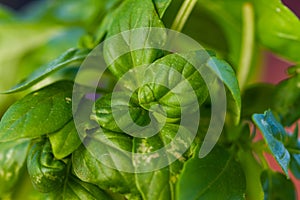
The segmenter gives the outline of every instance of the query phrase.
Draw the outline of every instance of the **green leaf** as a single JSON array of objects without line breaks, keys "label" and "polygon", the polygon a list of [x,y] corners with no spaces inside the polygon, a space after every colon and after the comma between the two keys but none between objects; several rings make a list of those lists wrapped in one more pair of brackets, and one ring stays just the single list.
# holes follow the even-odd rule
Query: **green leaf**
[{"label": "green leaf", "polygon": [[[133,143],[133,151],[142,155],[134,156],[133,158],[134,162],[139,164],[138,165],[137,171],[148,169],[151,172],[141,173],[135,173],[136,183],[138,188],[143,198],[149,200],[163,200],[174,199],[175,183],[177,182],[180,171],[183,167],[183,163],[186,159],[182,153],[186,151],[181,149],[187,149],[186,143],[192,142],[190,141],[185,141],[189,134],[187,130],[181,128],[181,131],[187,131],[178,133],[179,125],[171,124],[166,124],[159,133],[152,137],[146,138],[134,138]],[[186,138],[181,138],[181,144],[177,143],[170,149],[165,147],[175,138],[176,134],[182,134]],[[160,168],[161,164],[166,164],[166,167]],[[157,169],[155,170],[150,170],[151,169]],[[159,153],[158,151],[163,151]]]},{"label": "green leaf", "polygon": [[289,166],[291,171],[296,178],[299,179],[300,179],[300,154],[291,154],[291,157],[290,166]]},{"label": "green leaf", "polygon": [[[208,49],[212,49],[218,53],[227,55],[229,51],[229,42],[227,39],[221,23],[219,25],[219,21],[215,20],[211,12],[203,8],[203,3],[197,3],[194,8],[187,21],[183,28],[182,33],[186,34],[195,40]],[[233,36],[237,35],[232,31]],[[171,16],[165,15],[166,18]],[[174,21],[174,18],[170,19]]]},{"label": "green leaf", "polygon": [[[218,38],[224,38],[225,35],[225,40],[221,41],[228,47],[224,50],[229,50],[225,54],[227,60],[229,60],[233,65],[235,69],[237,69],[242,66],[239,66],[241,48],[242,34],[242,8],[244,1],[237,0],[231,1],[215,0],[211,0],[204,3],[198,0],[201,11],[203,8],[203,12],[207,13],[208,17],[207,18],[214,22],[217,25],[214,27],[219,27],[222,31],[218,34]],[[207,40],[206,43],[210,43]],[[218,48],[220,45],[218,43]]]},{"label": "green leaf", "polygon": [[[89,148],[87,149],[83,146],[79,147],[72,155],[73,170],[77,177],[86,182],[92,183],[96,185],[102,189],[109,189],[114,192],[117,192],[123,194],[135,196],[135,197],[140,195],[135,185],[135,181],[134,174],[126,172],[119,170],[122,168],[129,169],[129,170],[133,168],[132,163],[132,159],[119,150],[122,149],[131,152],[132,146],[132,142],[131,138],[124,134],[107,131],[98,131],[85,140],[84,144]],[[114,168],[109,167],[108,165],[114,166]]]},{"label": "green leaf", "polygon": [[122,133],[126,130],[132,130],[133,125],[137,124],[141,126],[147,125],[150,121],[149,115],[148,111],[145,110],[139,106],[137,96],[135,93],[130,97],[124,92],[114,92],[113,95],[111,94],[104,95],[103,97],[96,101],[93,113],[95,113],[90,117],[94,120],[102,127],[109,130]]},{"label": "green leaf", "polygon": [[14,187],[18,182],[20,174],[21,175],[22,169],[24,165],[26,157],[30,142],[30,140],[26,139],[22,139],[20,140],[2,143],[0,143],[0,183],[1,181],[0,188],[0,197],[10,192],[14,189]]},{"label": "green leaf", "polygon": [[279,114],[281,121],[284,126],[290,126],[300,118],[300,105],[299,107],[300,95],[299,83],[300,81],[300,74],[296,74],[296,75],[279,83],[279,84],[276,88],[275,94],[274,95],[274,99],[272,107],[275,112]]},{"label": "green leaf", "polygon": [[293,61],[299,62],[300,60],[299,56],[300,46],[300,23],[299,18],[280,1],[278,0],[253,0],[256,12],[257,20],[256,24],[257,34],[259,40],[263,45],[272,50],[272,51]]},{"label": "green leaf", "polygon": [[58,82],[34,92],[26,96],[18,101],[9,108],[2,118],[0,125],[0,141],[8,141],[20,138],[32,138],[40,136],[45,134],[54,132],[58,130],[64,126],[72,117],[72,107],[71,98],[72,96],[73,82],[63,81],[62,82]]},{"label": "green leaf", "polygon": [[288,140],[286,143],[286,147],[288,150],[291,156],[291,159],[289,167],[291,171],[297,179],[300,179],[300,142],[298,138],[298,132],[299,130],[298,125],[297,125],[292,135],[288,135]]},{"label": "green leaf", "polygon": [[228,111],[230,115],[230,120],[231,118],[234,123],[234,124],[238,124],[240,120],[241,112],[241,95],[238,82],[235,73],[229,64],[222,60],[216,57],[211,57],[208,62],[207,64],[216,74],[223,82],[226,86],[229,91],[230,96],[227,98],[228,102],[228,106],[227,111]]},{"label": "green leaf", "polygon": [[208,58],[205,52],[200,51],[198,52],[192,52],[188,55],[171,54],[159,59],[147,67],[144,77],[144,84],[139,90],[138,97],[139,95],[139,102],[142,107],[148,110],[155,105],[160,105],[162,114],[166,115],[169,118],[179,118],[186,110],[190,112],[198,108],[206,99],[208,95],[208,90],[200,74],[195,67],[188,61],[191,59],[195,60],[200,65],[196,67],[202,67]]},{"label": "green leaf", "polygon": [[287,179],[286,178],[283,174],[276,172],[268,171],[264,171],[261,175],[261,183],[265,193],[264,200],[271,200],[276,199],[281,200],[287,199],[291,200],[295,199],[296,200],[296,192],[295,187],[292,181]]},{"label": "green leaf", "polygon": [[238,155],[239,162],[241,166],[243,169],[246,179],[246,199],[257,199],[262,200],[264,197],[264,193],[263,188],[262,188],[260,183],[261,183],[260,179],[261,173],[263,170],[262,166],[260,164],[254,156],[253,152],[249,150],[245,151],[243,150],[239,150],[237,155]]},{"label": "green leaf", "polygon": [[84,60],[90,51],[86,49],[69,49],[69,50],[56,59],[46,65],[43,66],[39,68],[30,75],[27,79],[13,87],[12,89],[2,92],[0,93],[4,94],[16,92],[24,90],[32,86],[36,83],[40,81],[44,78],[68,65],[75,62],[80,62]]},{"label": "green leaf", "polygon": [[202,199],[245,199],[246,181],[241,166],[222,148],[216,146],[207,156],[201,159],[197,157],[197,156],[187,161],[185,164],[177,184],[176,193],[177,199],[191,199],[195,200]]},{"label": "green leaf", "polygon": [[92,184],[84,182],[80,180],[76,177],[72,175],[69,175],[68,179],[61,190],[55,192],[55,199],[62,199],[69,200],[67,199],[77,200],[88,199],[95,200],[99,199],[104,200],[111,200],[111,199],[104,191],[100,189],[96,186]]},{"label": "green leaf", "polygon": [[78,134],[73,120],[72,120],[66,124],[63,128],[58,131],[54,133],[49,134],[49,138],[55,158],[60,159],[61,159],[69,155],[79,147],[81,143],[81,141]]},{"label": "green leaf", "polygon": [[47,140],[38,141],[34,143],[29,152],[27,160],[27,164],[28,172],[34,188],[41,192],[45,193],[54,191],[58,189],[62,186],[64,182],[66,177],[67,167],[63,161],[55,159],[52,153],[50,142]]},{"label": "green leaf", "polygon": [[162,18],[165,12],[172,1],[173,0],[153,0],[153,2],[156,8],[157,13],[159,14],[160,18]]},{"label": "green leaf", "polygon": [[283,127],[275,118],[270,109],[263,114],[254,114],[252,118],[254,122],[258,127],[261,131],[265,141],[267,144],[272,154],[283,170],[287,177],[289,177],[288,173],[288,169],[290,161],[290,154],[284,145],[284,143],[286,139],[286,133]]},{"label": "green leaf", "polygon": [[275,103],[276,101],[277,103],[277,98],[274,98],[275,86],[271,84],[258,84],[250,87],[245,90],[242,96],[242,118],[246,118],[250,119],[254,112],[255,113],[261,113],[270,108],[272,105],[273,100],[276,99]]},{"label": "green leaf", "polygon": [[118,36],[106,41],[104,44],[104,57],[106,62],[109,66],[110,71],[117,77],[121,78],[129,69],[146,64],[150,64],[158,57],[162,54],[161,50],[152,49],[153,44],[163,44],[166,34],[163,29],[160,31],[148,29],[144,31],[137,28],[146,28],[153,27],[164,28],[163,24],[160,19],[151,0],[126,0],[115,12],[114,19],[108,32],[107,38],[122,32]]}]

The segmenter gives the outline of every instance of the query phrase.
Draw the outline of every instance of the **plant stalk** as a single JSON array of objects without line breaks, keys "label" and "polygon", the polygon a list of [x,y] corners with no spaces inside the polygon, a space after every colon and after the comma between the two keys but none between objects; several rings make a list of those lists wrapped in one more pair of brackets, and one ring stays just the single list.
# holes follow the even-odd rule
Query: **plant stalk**
[{"label": "plant stalk", "polygon": [[176,31],[181,32],[190,14],[194,7],[197,2],[197,0],[185,0],[181,6],[171,27],[171,29]]},{"label": "plant stalk", "polygon": [[243,34],[242,41],[240,58],[239,67],[237,71],[237,76],[240,86],[241,92],[244,88],[249,75],[250,68],[253,55],[254,41],[254,12],[253,5],[250,3],[245,3],[243,6]]}]

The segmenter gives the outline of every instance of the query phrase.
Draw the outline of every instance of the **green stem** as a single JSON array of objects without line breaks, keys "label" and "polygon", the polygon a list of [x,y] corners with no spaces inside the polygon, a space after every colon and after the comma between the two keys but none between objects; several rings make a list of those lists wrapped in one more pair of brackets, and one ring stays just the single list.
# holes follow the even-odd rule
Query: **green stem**
[{"label": "green stem", "polygon": [[171,29],[175,30],[176,31],[180,32],[184,26],[189,16],[195,5],[197,1],[198,0],[185,0],[182,5],[179,11],[178,12],[176,17],[172,24]]},{"label": "green stem", "polygon": [[247,150],[245,151],[241,150],[238,152],[238,156],[241,165],[245,174],[247,187],[246,190],[246,199],[251,200],[261,200],[264,198],[264,194],[260,181],[260,176],[263,169],[254,157],[251,151]]},{"label": "green stem", "polygon": [[254,42],[254,14],[253,5],[250,3],[245,3],[243,6],[243,36],[242,41],[240,58],[239,67],[237,72],[237,76],[240,86],[241,91],[244,89],[249,73],[250,68],[253,54]]}]

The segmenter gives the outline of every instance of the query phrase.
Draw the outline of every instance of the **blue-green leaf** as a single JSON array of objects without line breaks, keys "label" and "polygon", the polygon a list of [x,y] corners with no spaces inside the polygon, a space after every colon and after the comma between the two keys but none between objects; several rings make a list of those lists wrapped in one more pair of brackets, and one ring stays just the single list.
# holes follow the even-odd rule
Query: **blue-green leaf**
[{"label": "blue-green leaf", "polygon": [[276,120],[270,109],[263,114],[254,114],[252,118],[254,122],[258,127],[261,131],[264,139],[268,146],[272,154],[283,170],[287,177],[289,177],[288,173],[288,169],[290,161],[290,154],[284,145],[284,141],[286,140],[286,133],[282,125]]}]

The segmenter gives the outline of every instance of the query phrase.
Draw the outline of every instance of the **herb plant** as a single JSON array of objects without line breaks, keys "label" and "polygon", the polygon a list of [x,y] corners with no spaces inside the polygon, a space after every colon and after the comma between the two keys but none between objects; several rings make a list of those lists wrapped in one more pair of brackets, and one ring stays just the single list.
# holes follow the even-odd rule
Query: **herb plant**
[{"label": "herb plant", "polygon": [[[3,7],[0,8],[0,36],[1,67],[0,152],[0,199],[133,199],[158,200],[179,199],[296,199],[296,191],[290,176],[300,179],[300,144],[298,140],[298,126],[293,126],[300,118],[299,66],[300,58],[300,21],[289,9],[278,0],[235,0],[231,1],[161,0],[113,0],[95,1],[91,0],[73,1],[64,0],[35,3],[30,11],[23,11],[21,18]],[[261,72],[262,49],[268,50],[296,64],[288,69],[289,78],[275,85],[263,83],[253,84]],[[83,65],[90,66],[88,60],[96,54],[94,50],[99,44],[103,55],[103,61],[108,66],[95,89],[88,83],[90,77],[77,81]],[[205,48],[180,52],[162,49],[147,45],[159,44],[163,46],[170,42],[171,47],[186,49],[186,43],[180,43],[170,30],[180,32],[192,38]],[[217,121],[224,121],[219,130],[213,122],[214,94],[222,104],[218,109]],[[265,153],[271,154],[282,169],[282,173],[273,171],[265,158]],[[226,98],[222,99],[222,92],[218,86],[223,86]],[[3,87],[18,82],[16,86],[9,89]],[[149,125],[153,125],[149,132],[145,130]],[[129,77],[124,82],[123,77],[129,73]],[[206,134],[211,127],[213,135]],[[258,131],[263,139],[257,140]],[[120,35],[115,42],[108,42]],[[155,154],[162,149],[163,154]],[[138,44],[145,45],[135,49]],[[112,59],[119,52],[119,57]]]}]

